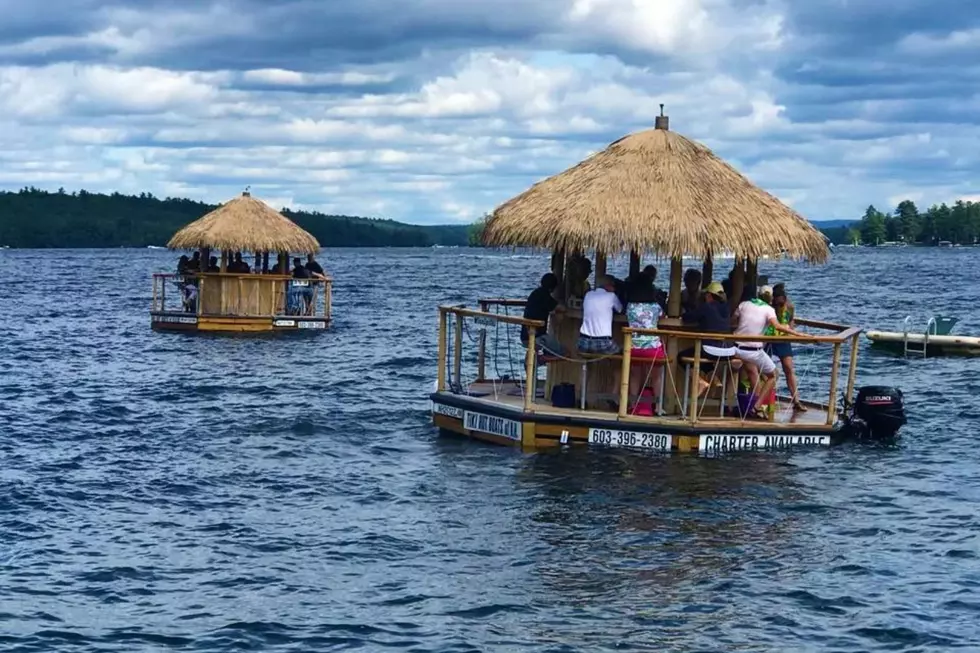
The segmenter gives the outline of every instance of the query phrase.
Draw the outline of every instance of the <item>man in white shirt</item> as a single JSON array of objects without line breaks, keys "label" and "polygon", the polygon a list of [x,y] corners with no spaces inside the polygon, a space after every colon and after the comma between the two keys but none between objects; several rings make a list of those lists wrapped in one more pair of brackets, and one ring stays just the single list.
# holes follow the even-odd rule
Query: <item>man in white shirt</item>
[{"label": "man in white shirt", "polygon": [[[775,311],[767,302],[757,298],[740,303],[736,311],[735,316],[737,323],[734,333],[736,344],[736,357],[743,361],[753,390],[759,386],[760,375],[766,380],[760,389],[752,392],[757,397],[768,397],[776,382],[777,370],[772,358],[765,352],[764,342],[750,339],[754,336],[763,336],[769,329],[800,337],[809,337],[805,334],[797,331],[788,326],[779,323]],[[773,290],[768,286],[764,286],[759,293],[762,297],[771,296]]]},{"label": "man in white shirt", "polygon": [[583,299],[582,308],[582,321],[578,345],[579,352],[599,354],[615,354],[622,350],[612,337],[613,321],[615,312],[623,312],[623,307],[618,297],[615,293],[615,286],[613,280],[605,275],[601,275],[596,281],[596,288],[588,292]]}]

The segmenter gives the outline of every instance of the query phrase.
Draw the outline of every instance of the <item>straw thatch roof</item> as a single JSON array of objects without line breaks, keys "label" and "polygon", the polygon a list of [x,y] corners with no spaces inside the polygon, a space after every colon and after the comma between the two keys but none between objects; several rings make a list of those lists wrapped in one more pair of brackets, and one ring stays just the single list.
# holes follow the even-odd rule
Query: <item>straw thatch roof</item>
[{"label": "straw thatch roof", "polygon": [[487,245],[595,249],[610,253],[633,250],[669,257],[688,255],[702,256],[725,251],[749,258],[784,254],[820,263],[830,254],[822,234],[803,217],[755,185],[704,146],[666,129],[653,129],[629,135],[564,172],[544,180],[497,208],[488,220],[483,237]]},{"label": "straw thatch roof", "polygon": [[260,200],[254,198],[246,192],[180,230],[172,237],[167,246],[172,249],[196,249],[204,247],[226,251],[317,253],[320,248],[318,241],[310,234]]}]

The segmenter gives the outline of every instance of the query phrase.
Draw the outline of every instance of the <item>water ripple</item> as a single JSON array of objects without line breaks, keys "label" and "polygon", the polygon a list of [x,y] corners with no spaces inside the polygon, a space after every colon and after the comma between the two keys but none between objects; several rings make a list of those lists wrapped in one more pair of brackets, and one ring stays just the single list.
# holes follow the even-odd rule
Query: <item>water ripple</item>
[{"label": "water ripple", "polygon": [[[404,650],[424,653],[466,651],[980,651],[980,467],[976,446],[980,381],[973,362],[953,359],[903,360],[862,350],[861,379],[904,387],[912,416],[897,446],[844,446],[825,451],[706,460],[567,450],[534,455],[436,436],[429,424],[426,394],[435,375],[436,304],[470,302],[481,296],[524,295],[548,263],[547,255],[463,251],[329,251],[322,257],[337,279],[335,328],[317,338],[223,338],[154,334],[148,329],[149,273],[173,266],[170,253],[150,251],[0,251],[0,377],[0,639],[3,651],[75,651]],[[905,315],[945,312],[961,317],[960,331],[980,333],[980,310],[947,278],[970,278],[980,260],[976,251],[841,252],[824,268],[782,263],[764,266],[771,278],[785,279],[802,313],[879,328],[897,326]],[[29,275],[39,268],[52,272],[43,294],[24,294]],[[508,360],[488,362],[508,374]]]}]

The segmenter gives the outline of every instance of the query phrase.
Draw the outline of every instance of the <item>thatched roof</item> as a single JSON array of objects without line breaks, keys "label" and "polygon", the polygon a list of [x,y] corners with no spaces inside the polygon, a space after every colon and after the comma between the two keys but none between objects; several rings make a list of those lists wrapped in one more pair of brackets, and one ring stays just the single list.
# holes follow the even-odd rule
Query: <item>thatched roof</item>
[{"label": "thatched roof", "polygon": [[[611,254],[627,250],[648,251],[667,257],[690,255],[700,256],[726,251],[749,258],[781,254],[822,263],[830,253],[823,236],[813,225],[773,196],[752,184],[749,180],[702,145],[673,132],[659,128],[630,134],[566,171],[542,181],[496,209],[488,221],[482,237],[487,245],[595,249]],[[657,122],[666,128],[666,119],[662,116]]]},{"label": "thatched roof", "polygon": [[310,234],[260,200],[255,199],[246,191],[239,197],[233,199],[182,229],[172,237],[167,246],[172,249],[196,249],[204,247],[229,251],[316,253],[321,249],[318,241]]}]

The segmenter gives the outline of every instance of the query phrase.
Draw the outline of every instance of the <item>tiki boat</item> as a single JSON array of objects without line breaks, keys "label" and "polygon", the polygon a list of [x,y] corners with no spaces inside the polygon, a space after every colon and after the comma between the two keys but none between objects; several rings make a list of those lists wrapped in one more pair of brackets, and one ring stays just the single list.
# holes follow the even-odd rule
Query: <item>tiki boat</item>
[{"label": "tiki boat", "polygon": [[[739,392],[740,361],[710,362],[703,355],[702,340],[718,340],[719,333],[701,333],[681,320],[682,262],[685,257],[697,257],[705,286],[713,277],[716,253],[732,253],[729,298],[738,297],[758,283],[758,260],[785,257],[820,263],[829,257],[828,243],[808,221],[751,182],[703,146],[669,130],[666,116],[659,116],[654,129],[627,136],[570,169],[545,180],[497,208],[487,221],[483,238],[488,246],[548,248],[565,309],[548,320],[549,334],[561,343],[566,354],[545,359],[535,351],[535,328],[545,324],[521,317],[525,299],[481,298],[476,307],[444,306],[439,307],[438,376],[431,398],[434,425],[440,429],[494,443],[534,448],[565,445],[592,445],[707,454],[740,450],[784,450],[807,446],[828,446],[849,437],[893,437],[905,420],[902,393],[897,389],[878,387],[854,388],[861,328],[814,319],[796,319],[797,328],[809,329],[808,338],[759,336],[751,339],[798,343],[797,367],[807,366],[800,378],[800,398],[807,411],[794,410],[788,397],[770,397],[768,416],[748,417],[753,393]],[[622,354],[592,355],[577,351],[584,286],[579,263],[587,253],[594,257],[594,272],[600,276],[619,259],[625,269],[627,252],[630,278],[638,274],[643,254],[671,262],[666,314],[653,330],[631,328],[623,315],[615,315],[614,336]],[[659,335],[666,349],[656,409],[639,415],[637,396],[630,396],[631,343],[637,335]],[[517,331],[528,326],[528,346],[523,346]],[[706,384],[698,383],[699,371],[711,377]]]},{"label": "tiki boat", "polygon": [[[317,254],[321,246],[313,236],[263,202],[246,192],[177,232],[167,245],[171,250],[193,250],[198,253],[202,271],[154,274],[150,325],[156,330],[204,332],[260,332],[325,330],[331,321],[331,279],[327,276],[296,279],[290,271],[290,254]],[[242,253],[251,254],[247,259],[255,261],[245,273],[238,262]],[[276,261],[271,271],[269,265],[270,252]],[[215,263],[213,268],[206,267],[213,258]]]}]

